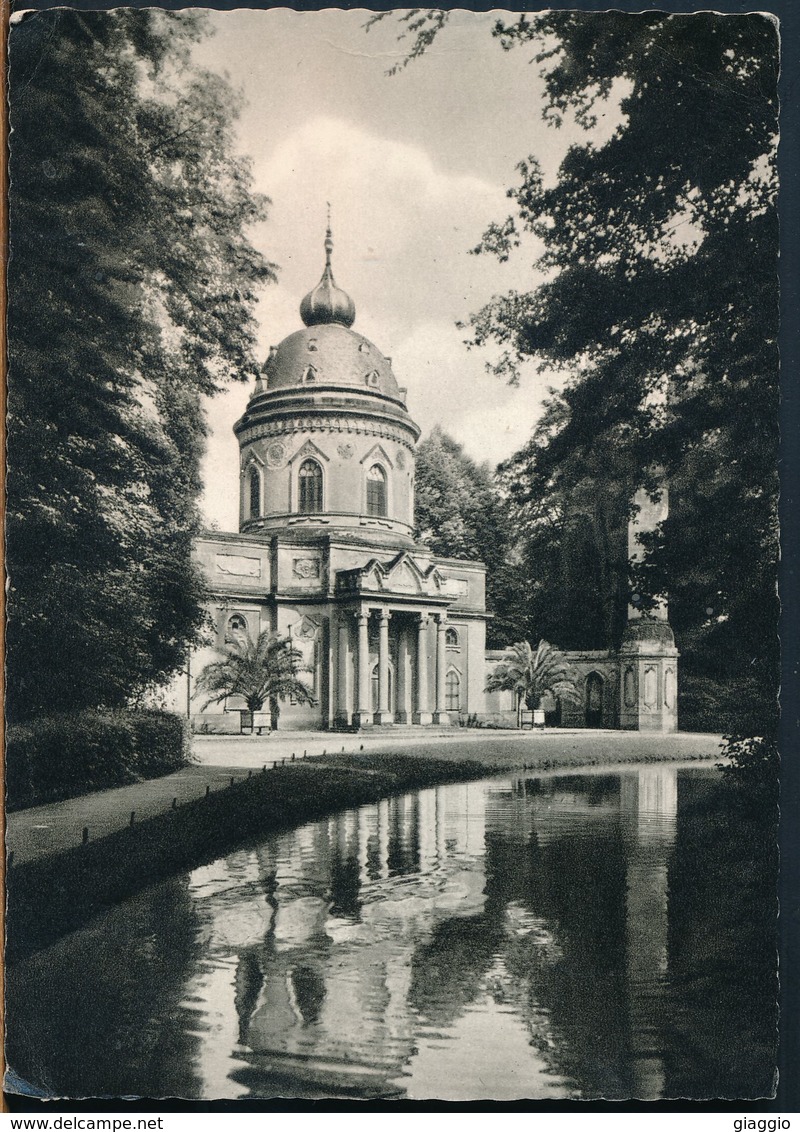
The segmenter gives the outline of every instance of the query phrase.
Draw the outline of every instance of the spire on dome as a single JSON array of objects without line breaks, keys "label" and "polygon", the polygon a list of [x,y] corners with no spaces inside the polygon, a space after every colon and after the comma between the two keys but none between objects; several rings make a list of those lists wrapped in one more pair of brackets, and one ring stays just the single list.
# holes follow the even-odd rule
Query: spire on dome
[{"label": "spire on dome", "polygon": [[301,303],[300,314],[306,326],[310,326],[328,323],[338,323],[350,328],[355,318],[355,306],[350,296],[336,286],[332,271],[331,262],[333,244],[330,220],[330,204],[328,204],[328,218],[324,245],[326,256],[325,265],[321,280],[315,288],[305,296]]}]

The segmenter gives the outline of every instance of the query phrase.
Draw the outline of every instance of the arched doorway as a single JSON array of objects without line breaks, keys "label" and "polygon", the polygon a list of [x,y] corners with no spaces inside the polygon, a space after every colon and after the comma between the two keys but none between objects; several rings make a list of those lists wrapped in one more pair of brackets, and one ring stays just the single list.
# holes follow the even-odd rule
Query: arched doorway
[{"label": "arched doorway", "polygon": [[590,728],[599,728],[603,726],[603,716],[604,684],[603,678],[596,672],[591,672],[586,680],[585,697],[585,718],[586,726]]},{"label": "arched doorway", "polygon": [[[372,712],[376,714],[379,710],[379,667],[377,663],[372,667],[371,678],[371,696]],[[390,660],[388,672],[388,690],[389,712],[395,713],[395,690],[394,667]]]}]

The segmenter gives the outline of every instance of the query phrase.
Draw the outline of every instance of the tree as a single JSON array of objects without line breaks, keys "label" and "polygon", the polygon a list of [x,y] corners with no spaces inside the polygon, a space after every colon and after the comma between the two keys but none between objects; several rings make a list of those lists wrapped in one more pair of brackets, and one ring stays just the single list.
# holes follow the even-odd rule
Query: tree
[{"label": "tree", "polygon": [[[527,363],[562,371],[565,387],[552,397],[549,422],[507,474],[519,476],[521,498],[556,516],[559,527],[547,538],[554,559],[567,558],[578,515],[571,502],[605,490],[604,468],[615,469],[611,481],[658,490],[656,471],[663,471],[670,488],[671,516],[648,542],[646,555],[630,581],[645,605],[666,592],[683,662],[684,685],[700,678],[717,686],[718,724],[752,733],[754,700],[759,734],[774,730],[777,698],[776,500],[778,368],[776,175],[778,37],[775,21],[765,15],[555,12],[497,21],[493,32],[503,48],[531,50],[545,84],[544,117],[555,127],[569,117],[586,129],[586,142],[568,149],[555,183],[546,183],[535,156],[520,162],[512,216],[489,227],[477,251],[507,260],[533,236],[541,250],[535,265],[544,281],[528,292],[497,296],[471,319],[473,344],[500,347],[496,373],[518,383]],[[621,516],[597,522],[589,516],[587,550],[597,578],[615,561],[613,533]],[[417,9],[402,18],[415,41],[409,59],[423,53],[444,23],[435,12]],[[613,643],[627,597],[615,579],[605,635]],[[617,116],[617,129],[604,145],[591,132],[600,114]]]},{"label": "tree", "polygon": [[517,713],[517,726],[521,728],[521,716],[523,702],[532,710],[538,707],[545,693],[550,692],[557,697],[579,701],[580,696],[576,686],[569,673],[569,667],[562,653],[548,642],[541,640],[534,651],[527,640],[513,644],[487,680],[486,691],[511,690],[514,694]]},{"label": "tree", "polygon": [[510,519],[516,529],[527,578],[525,624],[559,640],[563,648],[613,649],[619,647],[626,621],[628,589],[627,525],[637,481],[622,446],[576,453],[557,468],[545,471],[540,467],[539,454],[563,419],[558,399],[552,399],[528,444],[499,468],[500,481],[507,495]]},{"label": "tree", "polygon": [[218,651],[222,659],[210,663],[202,671],[197,681],[195,696],[206,696],[202,709],[233,696],[243,696],[249,712],[260,711],[266,701],[270,704],[272,730],[278,728],[279,700],[291,697],[301,704],[314,705],[315,699],[310,688],[297,675],[304,671],[302,653],[292,645],[290,638],[282,638],[268,631],[262,631],[255,640],[248,634],[239,634]]},{"label": "tree", "polygon": [[29,14],[12,27],[10,39],[12,148],[10,185],[8,558],[10,575],[8,705],[14,718],[81,706],[118,705],[179,669],[201,626],[203,586],[190,554],[198,525],[199,465],[206,429],[200,398],[255,372],[253,304],[260,286],[274,278],[273,267],[250,244],[245,230],[265,215],[266,199],[251,195],[249,166],[233,152],[232,130],[238,99],[220,77],[193,69],[189,48],[204,32],[198,15],[122,8],[107,12],[52,11]]},{"label": "tree", "polygon": [[505,647],[519,631],[523,590],[508,509],[489,465],[479,465],[463,452],[463,447],[437,426],[417,447],[415,503],[418,536],[439,556],[483,561],[486,565],[487,606],[495,615],[488,625],[488,642],[490,647]]}]

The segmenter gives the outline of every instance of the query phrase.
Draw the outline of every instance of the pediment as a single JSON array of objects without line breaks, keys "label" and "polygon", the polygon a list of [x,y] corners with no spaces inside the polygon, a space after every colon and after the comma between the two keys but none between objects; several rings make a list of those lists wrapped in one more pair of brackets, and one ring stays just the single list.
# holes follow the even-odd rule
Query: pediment
[{"label": "pediment", "polygon": [[396,558],[383,565],[383,571],[385,578],[384,585],[386,589],[429,594],[438,592],[441,588],[441,576],[434,565],[424,568],[410,555],[404,551],[399,554]]},{"label": "pediment", "polygon": [[337,571],[337,587],[344,590],[353,589],[431,596],[439,596],[442,591],[443,578],[436,566],[427,564],[423,568],[408,552],[404,551],[386,563],[373,558],[363,566],[348,570]]},{"label": "pediment", "polygon": [[369,568],[365,568],[361,573],[361,583],[362,589],[369,590],[381,590],[385,588],[383,582],[383,572],[377,563]]},{"label": "pediment", "polygon": [[330,457],[323,452],[312,440],[306,440],[289,460],[289,464],[292,464],[299,459],[304,459],[310,457],[323,460],[326,462],[330,462]]},{"label": "pediment", "polygon": [[421,588],[419,575],[411,566],[408,562],[402,562],[386,576],[385,583],[387,587],[393,590],[401,590],[413,592],[419,592]]},{"label": "pediment", "polygon": [[369,462],[380,461],[384,463],[390,468],[394,469],[394,464],[392,460],[385,449],[380,443],[376,443],[362,458],[360,462],[362,464]]}]

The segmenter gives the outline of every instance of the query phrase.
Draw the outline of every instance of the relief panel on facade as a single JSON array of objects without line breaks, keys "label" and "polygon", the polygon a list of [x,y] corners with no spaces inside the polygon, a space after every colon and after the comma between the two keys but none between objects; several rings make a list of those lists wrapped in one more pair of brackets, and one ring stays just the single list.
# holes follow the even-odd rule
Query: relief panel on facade
[{"label": "relief panel on facade", "polygon": [[321,574],[321,562],[319,558],[314,557],[293,558],[292,571],[294,577],[303,581],[319,579]]},{"label": "relief panel on facade", "polygon": [[266,446],[266,464],[272,469],[279,469],[285,465],[287,458],[287,449],[285,444],[279,440],[273,440]]},{"label": "relief panel on facade", "polygon": [[238,577],[261,578],[261,559],[255,558],[217,553],[215,561],[216,572],[220,574]]},{"label": "relief panel on facade", "polygon": [[652,666],[645,667],[644,678],[644,705],[649,709],[655,708],[657,703],[657,672],[656,668]]}]

